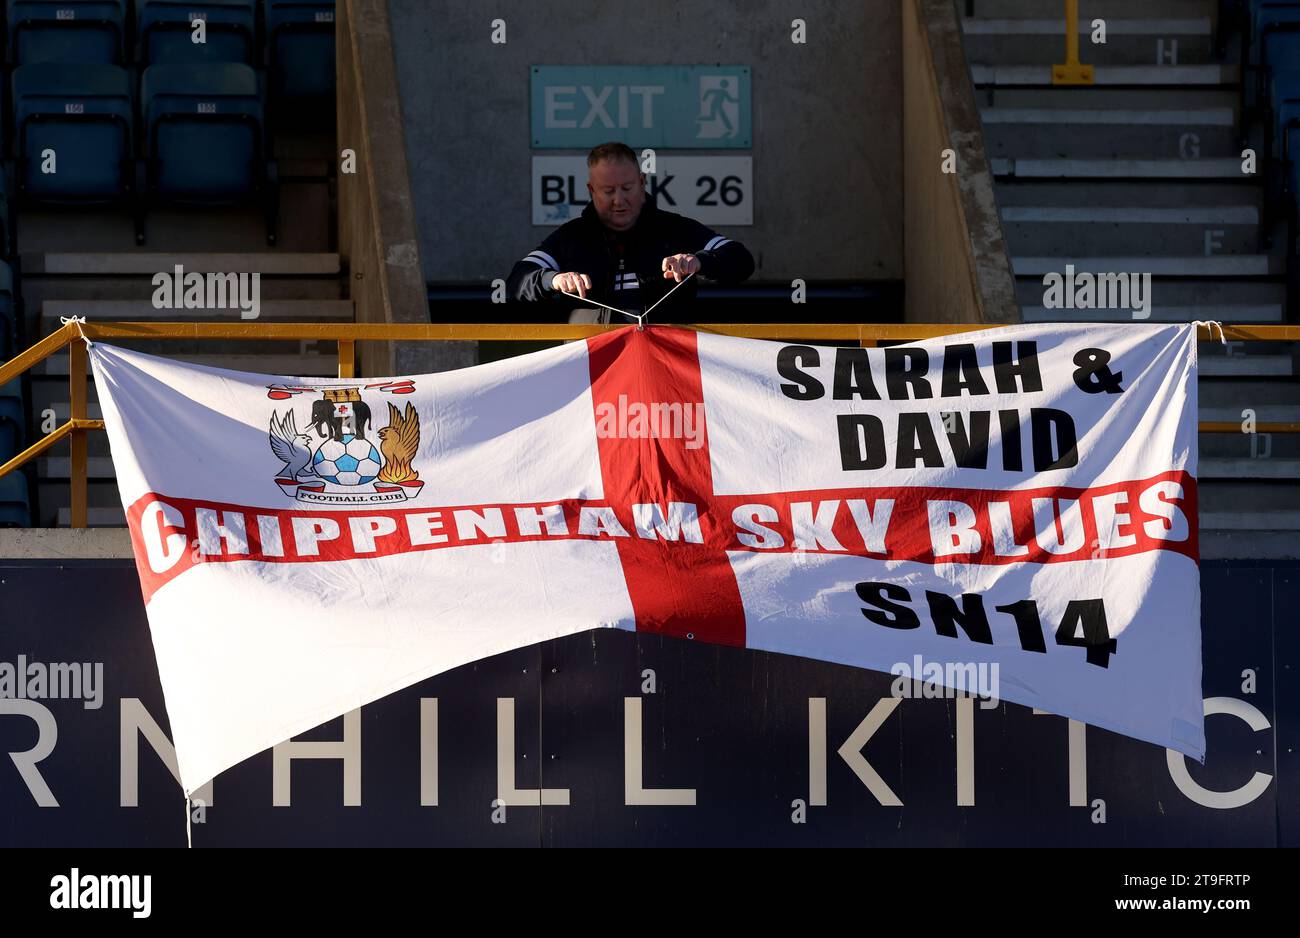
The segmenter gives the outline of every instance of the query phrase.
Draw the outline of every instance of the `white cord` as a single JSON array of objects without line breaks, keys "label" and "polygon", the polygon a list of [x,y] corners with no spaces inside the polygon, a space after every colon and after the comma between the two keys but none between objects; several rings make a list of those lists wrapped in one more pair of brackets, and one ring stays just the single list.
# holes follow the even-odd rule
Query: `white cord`
[{"label": "white cord", "polygon": [[689,279],[696,274],[693,273],[688,275],[680,281],[670,290],[666,293],[648,309],[643,314],[647,317],[651,311],[671,295],[677,289],[686,283]]},{"label": "white cord", "polygon": [[666,299],[677,289],[683,285],[696,274],[692,273],[686,276],[642,314],[631,313],[599,302],[589,298],[576,295],[563,290],[557,291],[563,294],[584,302],[593,304],[637,320],[637,331],[643,330],[644,324],[651,311]]},{"label": "white cord", "polygon": [[190,798],[187,794],[185,801],[186,820],[187,848],[192,849],[191,818],[191,805]]},{"label": "white cord", "polygon": [[75,324],[77,328],[77,332],[81,339],[86,342],[88,348],[92,343],[85,334],[82,326],[86,321],[85,316],[72,316],[70,317],[60,317],[60,321],[62,325]]},{"label": "white cord", "polygon": [[569,296],[582,302],[600,306],[613,312],[637,319],[637,327],[639,331],[643,328],[643,324],[644,314],[636,314],[612,307],[589,298],[570,293],[566,291],[560,290],[559,292],[564,295]]}]

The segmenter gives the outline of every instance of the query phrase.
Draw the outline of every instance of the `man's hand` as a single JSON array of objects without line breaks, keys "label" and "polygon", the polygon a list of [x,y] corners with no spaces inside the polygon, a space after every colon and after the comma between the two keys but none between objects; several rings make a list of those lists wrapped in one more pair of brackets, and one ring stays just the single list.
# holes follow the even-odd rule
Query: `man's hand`
[{"label": "man's hand", "polygon": [[583,299],[592,288],[591,278],[586,274],[574,272],[562,272],[556,274],[552,281],[552,286],[554,290],[577,295]]},{"label": "man's hand", "polygon": [[665,279],[673,279],[680,283],[688,276],[699,272],[701,265],[697,257],[692,254],[677,254],[663,258],[661,266]]}]

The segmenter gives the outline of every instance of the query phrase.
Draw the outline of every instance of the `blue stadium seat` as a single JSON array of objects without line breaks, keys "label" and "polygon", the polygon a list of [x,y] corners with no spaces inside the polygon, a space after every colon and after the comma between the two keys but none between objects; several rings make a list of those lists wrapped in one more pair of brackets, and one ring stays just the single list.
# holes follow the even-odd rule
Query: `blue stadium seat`
[{"label": "blue stadium seat", "polygon": [[1300,0],[1251,0],[1241,30],[1242,42],[1241,60],[1244,64],[1241,84],[1243,113],[1247,120],[1251,120],[1256,108],[1264,102],[1269,82],[1268,71],[1286,60],[1295,50],[1290,37],[1300,26]]},{"label": "blue stadium seat", "polygon": [[1276,130],[1279,152],[1286,162],[1284,179],[1287,193],[1295,206],[1300,207],[1300,133],[1300,71],[1291,72],[1298,80],[1291,93],[1291,97],[1282,100],[1275,106]]},{"label": "blue stadium seat", "polygon": [[[135,0],[136,11],[137,59],[140,65],[216,63],[255,63],[257,17],[255,0]],[[194,19],[205,20],[205,42],[194,42]]]},{"label": "blue stadium seat", "polygon": [[12,358],[17,347],[17,337],[13,277],[11,267],[6,263],[0,260],[0,364]]},{"label": "blue stadium seat", "polygon": [[0,386],[0,464],[6,462],[24,448],[24,403],[19,379],[15,379],[6,385]]},{"label": "blue stadium seat", "polygon": [[233,202],[250,196],[264,185],[266,171],[263,130],[263,104],[258,74],[249,66],[240,64],[214,64],[210,65],[162,65],[146,68],[141,83],[141,112],[145,127],[149,187],[152,194],[171,201],[202,203]]},{"label": "blue stadium seat", "polygon": [[[130,188],[135,175],[132,162],[133,118],[130,73],[115,66],[68,63],[42,63],[15,68],[12,81],[15,151],[18,159],[15,184],[25,198],[58,203],[106,202],[122,198]],[[55,172],[44,171],[52,165]]]},{"label": "blue stadium seat", "polygon": [[1274,113],[1274,126],[1279,129],[1284,123],[1281,112],[1288,104],[1300,101],[1300,57],[1288,68],[1273,70],[1270,81],[1270,100]]},{"label": "blue stadium seat", "polygon": [[333,0],[266,0],[267,63],[270,79],[270,92],[273,100],[291,107],[300,104],[331,106],[335,96],[335,5]]},{"label": "blue stadium seat", "polygon": [[1300,6],[1294,12],[1296,16],[1295,20],[1274,23],[1269,31],[1264,33],[1261,38],[1261,44],[1264,51],[1263,59],[1268,73],[1279,68],[1294,68],[1300,61]]},{"label": "blue stadium seat", "polygon": [[31,523],[31,512],[26,479],[20,471],[14,471],[0,478],[0,527],[29,527]]},{"label": "blue stadium seat", "polygon": [[1265,65],[1271,68],[1281,66],[1287,62],[1287,55],[1296,48],[1289,37],[1300,30],[1300,0],[1257,0],[1252,19],[1252,62]]},{"label": "blue stadium seat", "polygon": [[125,0],[7,0],[10,53],[10,61],[19,65],[47,62],[70,62],[88,64],[121,64],[123,59],[125,30]]},{"label": "blue stadium seat", "polygon": [[1281,188],[1286,202],[1285,216],[1287,223],[1286,249],[1287,275],[1287,309],[1292,316],[1300,306],[1300,245],[1296,242],[1300,231],[1300,69],[1275,73],[1274,109],[1275,123],[1274,133],[1278,141],[1277,148],[1282,160]]}]

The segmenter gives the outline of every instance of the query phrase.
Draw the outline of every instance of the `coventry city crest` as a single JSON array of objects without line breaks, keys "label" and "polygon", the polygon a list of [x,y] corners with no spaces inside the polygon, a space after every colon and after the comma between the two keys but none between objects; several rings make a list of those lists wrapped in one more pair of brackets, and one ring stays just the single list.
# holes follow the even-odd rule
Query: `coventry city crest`
[{"label": "coventry city crest", "polygon": [[313,400],[306,432],[299,429],[297,412],[291,407],[280,413],[272,410],[269,429],[270,451],[283,463],[274,480],[284,493],[302,502],[346,505],[400,502],[416,497],[424,486],[413,464],[420,445],[420,415],[409,401],[403,410],[387,401],[388,425],[374,430],[370,405],[362,398],[362,390],[388,394],[407,394],[414,391],[414,382],[403,380],[351,387],[299,385],[271,385],[268,390],[270,400],[285,400],[318,392],[321,398]]}]

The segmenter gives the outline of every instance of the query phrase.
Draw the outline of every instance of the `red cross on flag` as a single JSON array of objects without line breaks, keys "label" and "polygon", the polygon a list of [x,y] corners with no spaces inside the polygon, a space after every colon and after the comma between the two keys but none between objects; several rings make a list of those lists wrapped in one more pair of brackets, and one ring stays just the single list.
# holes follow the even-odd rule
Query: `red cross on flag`
[{"label": "red cross on flag", "polygon": [[[514,648],[598,627],[648,631],[696,642],[796,655],[899,674],[901,666],[961,692],[962,676],[992,668],[999,699],[1054,712],[1204,759],[1196,495],[1196,345],[1191,325],[1020,325],[871,350],[737,339],[666,327],[630,328],[516,358],[447,373],[386,379],[302,379],[222,371],[94,343],[90,352],[154,641],[183,786],[188,793],[250,755],[424,678]],[[327,392],[344,386],[362,419],[341,424]]]}]

